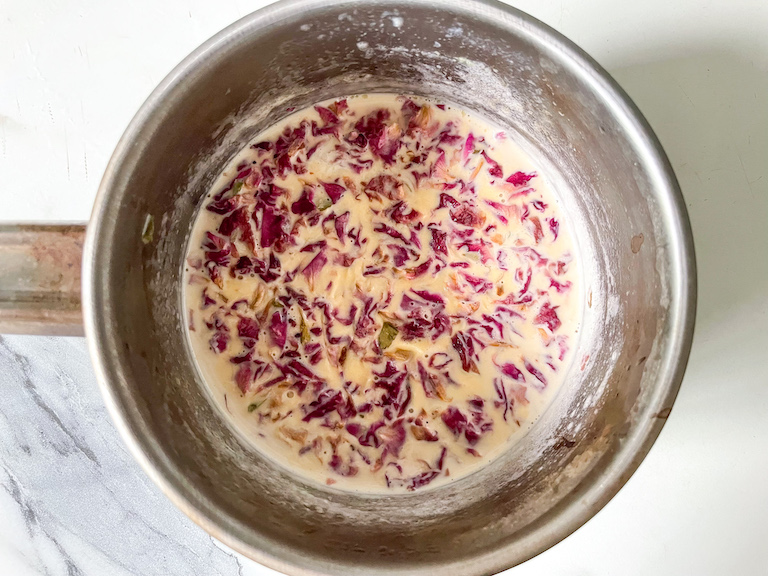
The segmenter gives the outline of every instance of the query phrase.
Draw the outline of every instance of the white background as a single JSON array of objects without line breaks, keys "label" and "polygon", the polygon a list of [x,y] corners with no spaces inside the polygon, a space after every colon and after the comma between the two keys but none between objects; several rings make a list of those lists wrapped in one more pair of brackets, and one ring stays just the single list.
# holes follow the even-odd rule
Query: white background
[{"label": "white background", "polygon": [[[656,130],[680,179],[694,230],[699,268],[699,306],[694,346],[682,389],[665,429],[640,469],[605,509],[568,539],[511,572],[515,575],[675,575],[768,574],[768,2],[764,0],[626,0],[524,1],[515,4],[570,37],[606,67],[630,94]],[[12,574],[276,574],[243,558],[232,557],[164,501],[125,454],[98,400],[83,341],[11,337],[0,340],[0,481],[0,572]],[[178,61],[218,30],[266,3],[231,0],[0,0],[0,220],[87,220],[101,174],[122,130],[150,91]],[[79,469],[79,454],[93,454],[99,465],[73,480],[65,471]],[[90,503],[105,486],[120,503]],[[101,513],[83,520],[91,505],[103,506]],[[133,519],[152,525],[143,534]],[[59,482],[71,482],[64,500]],[[63,460],[45,473],[53,457]],[[51,438],[66,431],[59,444]]]}]

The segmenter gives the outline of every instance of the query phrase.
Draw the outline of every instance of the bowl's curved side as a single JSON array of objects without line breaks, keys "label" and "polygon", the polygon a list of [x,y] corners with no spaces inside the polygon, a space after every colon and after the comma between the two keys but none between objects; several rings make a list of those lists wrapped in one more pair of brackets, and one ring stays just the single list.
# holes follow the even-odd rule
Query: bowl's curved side
[{"label": "bowl's curved side", "polygon": [[[144,148],[161,127],[171,103],[180,95],[190,81],[224,59],[246,38],[318,10],[354,10],[356,3],[346,0],[295,0],[272,5],[240,20],[213,37],[180,63],[149,97],[126,130],[109,163],[98,192],[84,250],[83,290],[84,316],[90,351],[107,408],[125,442],[148,475],[180,509],[208,532],[237,551],[282,572],[305,575],[341,574],[434,574],[440,569],[462,574],[490,574],[518,564],[554,545],[586,522],[613,497],[638,467],[660,432],[679,389],[691,347],[696,304],[696,269],[692,234],[680,188],[663,149],[639,110],[608,73],[573,43],[539,21],[505,4],[484,1],[414,0],[411,6],[451,11],[467,19],[491,20],[510,34],[525,35],[554,54],[609,107],[626,134],[650,178],[658,210],[658,221],[654,223],[664,239],[663,266],[669,279],[667,314],[658,341],[656,373],[660,375],[629,432],[580,482],[573,491],[510,543],[463,558],[450,560],[434,558],[416,568],[381,565],[350,569],[349,559],[332,561],[299,557],[285,543],[266,535],[254,536],[193,484],[170,456],[162,440],[145,423],[145,409],[135,391],[125,354],[130,354],[114,323],[116,300],[118,296],[110,287],[114,244],[123,224],[117,214],[135,209],[136,200],[118,192],[125,192]],[[139,257],[125,265],[128,274],[137,274],[142,265]],[[393,2],[373,2],[384,10]],[[153,377],[147,366],[145,377]]]}]

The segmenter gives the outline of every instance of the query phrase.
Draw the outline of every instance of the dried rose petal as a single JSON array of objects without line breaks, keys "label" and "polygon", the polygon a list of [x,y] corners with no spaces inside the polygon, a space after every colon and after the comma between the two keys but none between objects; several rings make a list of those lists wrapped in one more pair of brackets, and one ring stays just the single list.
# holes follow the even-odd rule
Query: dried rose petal
[{"label": "dried rose petal", "polygon": [[470,132],[467,137],[462,151],[462,157],[465,162],[472,153],[473,153],[474,149],[474,145],[475,139],[474,135]]},{"label": "dried rose petal", "polygon": [[557,306],[552,307],[549,302],[545,302],[540,308],[539,311],[534,320],[534,324],[546,325],[551,332],[555,332],[561,325],[561,322],[556,312]]},{"label": "dried rose petal", "polygon": [[291,213],[301,215],[314,211],[316,207],[313,201],[313,197],[314,193],[312,189],[308,187],[305,187],[299,199],[291,205]]},{"label": "dried rose petal", "polygon": [[224,332],[217,332],[210,338],[210,347],[214,352],[218,353],[222,353],[226,350],[229,339],[229,335]]},{"label": "dried rose petal", "polygon": [[514,173],[506,179],[506,182],[510,183],[516,186],[523,186],[529,182],[533,178],[538,175],[534,172],[530,173],[526,173],[518,171]]},{"label": "dried rose petal", "polygon": [[501,366],[502,373],[506,375],[515,380],[523,382],[525,381],[524,375],[522,373],[514,364],[510,363],[506,363]]},{"label": "dried rose petal", "polygon": [[549,219],[549,228],[553,235],[555,240],[556,240],[559,234],[559,223],[557,219],[553,218]]},{"label": "dried rose petal", "polygon": [[485,151],[480,152],[488,165],[488,171],[490,175],[495,177],[502,178],[503,176],[503,171],[501,167],[498,162],[489,157]]},{"label": "dried rose petal", "polygon": [[302,274],[312,283],[316,277],[323,268],[327,262],[327,257],[324,252],[320,251],[303,269]]},{"label": "dried rose petal", "polygon": [[333,204],[337,203],[346,190],[343,186],[333,183],[320,182],[331,200]]},{"label": "dried rose petal", "polygon": [[438,229],[430,228],[430,231],[432,236],[431,245],[436,254],[437,253],[442,254],[446,256],[448,255],[446,243],[447,233]]},{"label": "dried rose petal", "polygon": [[321,119],[327,124],[335,124],[339,122],[339,119],[337,115],[329,109],[321,106],[315,106],[314,108],[318,113]]},{"label": "dried rose petal", "polygon": [[281,348],[285,346],[287,331],[287,322],[282,311],[276,311],[271,315],[269,327],[272,344]]},{"label": "dried rose petal", "polygon": [[261,234],[261,246],[266,247],[270,247],[288,236],[284,229],[285,221],[285,217],[277,213],[270,207],[265,207],[263,212]]},{"label": "dried rose petal", "polygon": [[472,207],[466,204],[450,211],[450,216],[453,221],[457,223],[468,227],[477,228],[483,225],[485,221],[485,216]]},{"label": "dried rose petal", "polygon": [[396,178],[388,174],[382,174],[371,179],[366,185],[364,189],[365,193],[372,199],[381,198],[386,198],[392,200],[396,200],[400,198],[402,194],[402,183]]},{"label": "dried rose petal", "polygon": [[238,387],[243,394],[249,392],[253,381],[253,369],[250,362],[245,362],[240,365],[235,375],[235,381]]},{"label": "dried rose petal", "polygon": [[462,365],[463,370],[466,372],[472,372],[479,373],[478,368],[473,358],[474,354],[474,344],[472,339],[462,332],[457,332],[452,338],[452,343],[453,347],[459,355]]},{"label": "dried rose petal", "polygon": [[374,229],[375,232],[383,233],[388,235],[394,238],[402,241],[407,244],[411,243],[405,236],[393,228],[389,226],[382,223],[377,225]]},{"label": "dried rose petal", "polygon": [[545,386],[547,385],[547,381],[545,377],[542,372],[535,367],[529,362],[525,361],[524,365],[525,369],[537,379],[541,384]]}]

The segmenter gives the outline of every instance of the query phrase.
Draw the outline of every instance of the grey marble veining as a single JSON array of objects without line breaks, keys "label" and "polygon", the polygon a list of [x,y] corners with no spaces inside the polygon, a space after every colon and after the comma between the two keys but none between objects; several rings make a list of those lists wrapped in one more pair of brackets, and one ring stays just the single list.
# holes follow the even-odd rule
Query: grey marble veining
[{"label": "grey marble veining", "polygon": [[17,576],[164,575],[256,575],[277,574],[238,555],[210,537],[173,506],[132,459],[113,426],[104,407],[89,359],[84,339],[0,336],[0,545],[0,574]]}]

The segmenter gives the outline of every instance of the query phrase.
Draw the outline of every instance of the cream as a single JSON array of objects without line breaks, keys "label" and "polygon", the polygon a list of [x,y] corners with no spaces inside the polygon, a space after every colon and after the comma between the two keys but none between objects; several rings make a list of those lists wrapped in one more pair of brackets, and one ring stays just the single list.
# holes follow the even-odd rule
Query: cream
[{"label": "cream", "polygon": [[255,448],[304,478],[343,489],[374,492],[422,489],[460,478],[497,457],[528,430],[562,386],[579,324],[578,262],[568,228],[543,175],[503,131],[460,109],[396,95],[363,95],[326,103],[294,113],[260,135],[232,161],[208,194],[190,237],[185,295],[190,343],[201,372],[216,402]]}]

